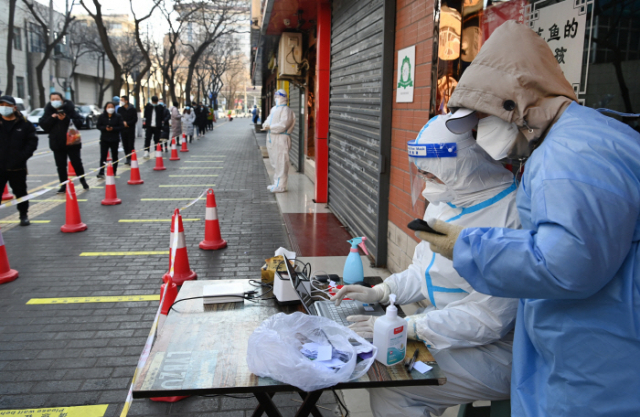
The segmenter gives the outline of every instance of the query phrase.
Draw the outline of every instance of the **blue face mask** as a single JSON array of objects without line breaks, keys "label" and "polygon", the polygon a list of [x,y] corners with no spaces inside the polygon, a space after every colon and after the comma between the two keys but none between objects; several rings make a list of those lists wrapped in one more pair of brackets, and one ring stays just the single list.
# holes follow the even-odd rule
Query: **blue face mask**
[{"label": "blue face mask", "polygon": [[5,106],[0,106],[0,115],[5,116],[9,116],[14,112],[14,108],[13,107]]},{"label": "blue face mask", "polygon": [[188,106],[185,107],[186,110],[190,110],[190,107]]}]

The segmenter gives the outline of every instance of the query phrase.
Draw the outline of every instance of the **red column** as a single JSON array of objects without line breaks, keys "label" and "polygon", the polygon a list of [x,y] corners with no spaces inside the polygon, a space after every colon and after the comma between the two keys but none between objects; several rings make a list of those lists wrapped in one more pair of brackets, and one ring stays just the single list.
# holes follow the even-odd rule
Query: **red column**
[{"label": "red column", "polygon": [[315,150],[316,160],[315,199],[316,203],[326,203],[328,199],[328,141],[329,119],[329,94],[331,51],[331,4],[325,0],[318,3],[317,30],[317,52],[315,86],[315,95],[316,99],[315,108],[315,135],[316,139]]}]

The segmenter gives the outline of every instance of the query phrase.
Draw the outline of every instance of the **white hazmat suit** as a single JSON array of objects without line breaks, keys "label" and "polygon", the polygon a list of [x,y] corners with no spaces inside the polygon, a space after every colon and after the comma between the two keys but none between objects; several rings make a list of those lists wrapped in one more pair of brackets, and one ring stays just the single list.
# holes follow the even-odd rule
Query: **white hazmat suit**
[{"label": "white hazmat suit", "polygon": [[285,91],[281,89],[275,93],[276,105],[271,110],[268,118],[262,127],[268,130],[266,143],[270,162],[275,171],[272,184],[267,188],[273,192],[286,192],[287,190],[289,163],[289,151],[291,147],[291,140],[290,135],[294,128],[295,122],[295,114],[287,105],[287,95]]},{"label": "white hazmat suit", "polygon": [[[518,300],[490,296],[476,292],[454,269],[451,261],[431,251],[428,243],[422,242],[416,247],[412,263],[407,270],[392,275],[376,288],[383,303],[390,293],[397,294],[397,304],[420,302],[429,306],[418,314],[407,317],[409,338],[424,341],[447,377],[446,385],[370,390],[371,406],[374,415],[378,417],[402,416],[406,417],[440,415],[449,407],[478,400],[499,400],[509,398],[512,351],[513,330]],[[444,121],[451,115],[433,117],[421,131],[416,140],[409,143],[410,162],[424,173],[428,172],[444,183],[427,182],[422,194],[430,203],[424,215],[424,220],[438,219],[458,225],[519,228],[520,224],[515,201],[516,189],[512,174],[501,165],[490,158],[476,143],[470,133],[457,135],[447,131]],[[443,150],[451,153],[445,157],[441,157]]]}]

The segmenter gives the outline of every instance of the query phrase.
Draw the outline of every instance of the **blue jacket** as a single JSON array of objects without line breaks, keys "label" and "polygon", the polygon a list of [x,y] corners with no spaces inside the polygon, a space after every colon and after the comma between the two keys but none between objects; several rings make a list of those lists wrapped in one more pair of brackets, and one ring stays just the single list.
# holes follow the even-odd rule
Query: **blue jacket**
[{"label": "blue jacket", "polygon": [[640,414],[640,178],[640,135],[627,126],[594,110],[571,103],[527,162],[517,201],[523,229],[473,228],[462,230],[454,249],[454,267],[478,292],[505,297],[520,298],[513,351],[512,394],[512,416],[631,416]]}]

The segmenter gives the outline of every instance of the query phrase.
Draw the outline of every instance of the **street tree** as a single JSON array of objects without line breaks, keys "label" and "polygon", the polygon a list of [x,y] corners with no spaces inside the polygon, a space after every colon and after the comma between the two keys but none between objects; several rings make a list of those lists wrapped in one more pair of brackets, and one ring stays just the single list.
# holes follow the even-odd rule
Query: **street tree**
[{"label": "street tree", "polygon": [[140,27],[141,23],[150,18],[155,10],[163,0],[154,0],[153,6],[151,8],[148,13],[140,17],[136,17],[133,5],[133,0],[129,0],[131,12],[134,19],[135,29],[135,38],[138,48],[143,59],[144,65],[137,74],[134,86],[134,97],[136,98],[136,102],[141,104],[140,97],[141,81],[150,70],[151,66],[151,59],[149,53],[150,45],[148,41],[146,47],[142,40]]},{"label": "street tree", "polygon": [[[36,67],[36,73],[39,102],[42,107],[46,104],[45,88],[43,81],[43,71],[55,48],[68,34],[69,25],[76,19],[70,15],[76,0],[71,1],[67,9],[63,15],[62,22],[58,18],[55,24],[57,29],[51,28],[45,16],[51,12],[50,19],[53,11],[46,7],[32,0],[22,0],[27,7],[40,28],[40,39],[44,48],[43,54],[42,58]],[[53,30],[53,36],[51,36],[50,30]]]},{"label": "street tree", "polygon": [[242,33],[244,29],[243,20],[248,6],[235,0],[201,0],[197,1],[187,0],[176,0],[174,8],[180,15],[180,20],[189,23],[190,33],[180,38],[181,43],[189,50],[189,61],[185,83],[185,94],[188,100],[191,95],[193,78],[196,66],[208,47],[227,35]]},{"label": "street tree", "polygon": [[14,39],[14,24],[16,4],[17,0],[9,0],[9,14],[8,18],[7,39],[6,57],[7,75],[7,83],[4,94],[9,95],[13,95],[13,82],[15,67],[12,61],[12,55]]}]

